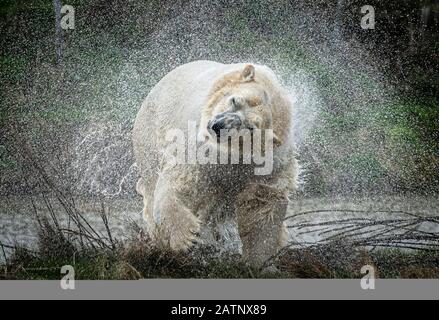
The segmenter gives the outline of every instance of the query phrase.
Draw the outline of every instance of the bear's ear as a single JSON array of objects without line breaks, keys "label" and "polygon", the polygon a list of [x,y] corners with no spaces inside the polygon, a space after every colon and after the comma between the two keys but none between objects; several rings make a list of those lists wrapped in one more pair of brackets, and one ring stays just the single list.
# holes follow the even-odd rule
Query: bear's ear
[{"label": "bear's ear", "polygon": [[242,73],[242,77],[243,81],[247,82],[252,81],[254,80],[255,74],[255,68],[254,66],[249,64],[248,66],[247,64]]}]

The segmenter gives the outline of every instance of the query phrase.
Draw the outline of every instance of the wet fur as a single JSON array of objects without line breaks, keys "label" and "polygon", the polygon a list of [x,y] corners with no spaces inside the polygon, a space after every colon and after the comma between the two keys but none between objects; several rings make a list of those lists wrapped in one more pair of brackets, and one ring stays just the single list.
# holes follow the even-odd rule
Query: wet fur
[{"label": "wet fur", "polygon": [[[243,257],[254,265],[261,266],[285,244],[286,232],[283,222],[286,213],[288,194],[296,189],[297,167],[291,135],[291,117],[292,107],[288,98],[272,71],[264,66],[244,64],[228,65],[207,61],[198,61],[177,68],[160,81],[150,93],[139,111],[133,131],[133,141],[136,160],[141,172],[141,177],[135,189],[144,197],[144,215],[151,235],[157,243],[167,245],[176,250],[187,250],[196,239],[202,228],[220,208],[227,206],[236,216],[240,236],[243,243]],[[270,125],[278,140],[274,150],[274,169],[271,175],[263,176],[254,176],[252,165],[178,165],[170,166],[162,161],[165,144],[164,137],[166,130],[173,128],[185,129],[185,123],[189,120],[197,121],[201,132],[217,110],[223,108],[224,97],[231,94],[244,95],[251,107],[257,107],[261,102],[261,98],[250,93],[264,91],[270,108],[270,119],[263,119],[263,126]],[[266,111],[254,111],[262,118],[266,117]],[[159,215],[160,222],[156,223]]]}]

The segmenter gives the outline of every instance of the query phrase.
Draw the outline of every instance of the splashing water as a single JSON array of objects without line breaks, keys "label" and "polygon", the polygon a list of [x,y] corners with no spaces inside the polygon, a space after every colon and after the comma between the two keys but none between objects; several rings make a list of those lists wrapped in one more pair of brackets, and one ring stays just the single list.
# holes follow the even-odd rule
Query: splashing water
[{"label": "splashing water", "polygon": [[[115,7],[115,11],[139,12],[138,20],[128,20],[113,29],[87,30],[83,33],[98,34],[89,40],[78,31],[65,38],[63,65],[54,66],[41,59],[31,69],[23,88],[6,87],[6,97],[17,109],[34,108],[22,115],[23,128],[20,132],[28,141],[38,141],[35,149],[43,158],[55,161],[46,146],[54,143],[49,133],[57,132],[66,143],[60,152],[63,164],[67,168],[61,179],[54,177],[55,182],[80,197],[104,197],[110,203],[119,199],[130,208],[134,200],[139,209],[125,209],[119,204],[120,214],[138,214],[141,209],[140,199],[136,198],[134,188],[138,173],[134,163],[131,144],[131,128],[136,113],[152,86],[175,67],[192,60],[209,59],[225,63],[248,62],[266,64],[274,70],[289,93],[294,106],[294,138],[303,170],[303,193],[294,199],[290,209],[291,214],[307,210],[355,209],[362,208],[367,211],[371,206],[368,192],[385,195],[393,190],[395,184],[412,180],[412,190],[419,185],[417,158],[412,161],[412,141],[417,138],[400,125],[405,115],[391,112],[399,103],[393,83],[384,72],[383,60],[366,49],[368,45],[355,38],[345,39],[339,21],[335,26],[330,15],[316,11],[304,1],[283,2],[267,1],[262,7],[257,0],[253,6],[232,1],[228,4],[197,0],[189,2],[164,5],[156,21],[150,8]],[[313,243],[321,239],[319,232],[301,234],[302,230],[291,230],[291,240]],[[326,222],[341,217],[335,213],[328,216],[309,216],[293,223]],[[376,210],[394,210],[396,199],[382,198]],[[11,188],[22,180],[20,174],[9,174],[2,190]],[[29,234],[18,215],[15,221],[20,232],[3,229],[0,234]],[[130,35],[129,23],[139,27],[151,25],[150,33]],[[236,243],[236,227],[230,225],[224,229],[225,238]],[[424,215],[437,214],[437,201],[421,210]],[[400,202],[410,210],[419,199],[401,197]],[[48,134],[42,134],[35,124],[40,119],[50,129]],[[427,172],[437,169],[435,160],[421,168]],[[85,28],[94,19],[93,15],[77,23]],[[422,230],[439,232],[433,223]],[[354,199],[356,195],[366,195],[359,205]],[[340,1],[335,9],[338,17],[344,1]],[[44,35],[41,42],[51,43],[50,35]],[[0,215],[7,226],[15,224]],[[380,219],[380,214],[367,217],[375,221]],[[344,194],[348,199],[338,199],[333,195]],[[33,193],[36,188],[27,186],[27,192]],[[309,198],[312,205],[303,203]],[[395,142],[403,139],[401,146]]]}]

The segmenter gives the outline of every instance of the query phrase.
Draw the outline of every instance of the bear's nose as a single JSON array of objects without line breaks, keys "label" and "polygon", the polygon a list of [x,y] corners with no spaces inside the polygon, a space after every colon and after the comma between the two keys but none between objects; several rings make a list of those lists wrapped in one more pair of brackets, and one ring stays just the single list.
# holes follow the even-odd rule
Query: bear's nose
[{"label": "bear's nose", "polygon": [[226,112],[228,113],[222,113],[216,116],[215,117],[209,124],[209,129],[213,130],[218,137],[220,136],[221,130],[239,129],[242,125],[242,121],[238,114],[232,113]]},{"label": "bear's nose", "polygon": [[224,120],[217,120],[219,121],[215,121],[211,127],[211,129],[215,132],[218,137],[220,136],[220,130],[223,129],[224,129]]}]

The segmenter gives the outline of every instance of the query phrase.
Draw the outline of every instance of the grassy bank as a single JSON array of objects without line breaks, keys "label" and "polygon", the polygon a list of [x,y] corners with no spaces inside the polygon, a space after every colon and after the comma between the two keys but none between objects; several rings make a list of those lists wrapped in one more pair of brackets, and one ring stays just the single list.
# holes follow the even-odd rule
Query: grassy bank
[{"label": "grassy bank", "polygon": [[[155,248],[147,243],[136,243],[113,251],[105,250],[72,251],[69,255],[67,250],[53,252],[54,248],[42,248],[37,252],[32,252],[22,248],[16,248],[6,264],[0,265],[0,280],[56,280],[61,278],[60,270],[63,265],[70,265],[74,267],[76,280],[134,280],[146,278],[201,278],[206,279],[259,278],[356,279],[362,278],[361,267],[365,265],[372,265],[376,267],[378,278],[389,279],[435,279],[439,278],[439,252],[403,252],[399,250],[382,250],[370,253],[350,248],[346,245],[329,245],[306,249],[295,249],[285,250],[272,261],[278,271],[274,272],[261,271],[244,263],[238,255],[215,254],[210,247],[196,247],[188,253],[175,253],[168,250]],[[45,254],[45,250],[51,250],[50,255]]]}]

